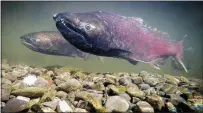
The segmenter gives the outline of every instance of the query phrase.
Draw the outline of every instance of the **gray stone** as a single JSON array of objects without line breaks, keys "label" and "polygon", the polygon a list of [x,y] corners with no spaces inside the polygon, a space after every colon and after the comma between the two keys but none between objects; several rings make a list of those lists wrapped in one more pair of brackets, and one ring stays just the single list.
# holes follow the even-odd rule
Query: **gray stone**
[{"label": "gray stone", "polygon": [[131,98],[127,93],[123,93],[119,94],[119,96],[124,98],[126,101],[130,102]]},{"label": "gray stone", "polygon": [[29,103],[30,99],[25,97],[19,96],[16,98],[14,98],[8,101],[2,111],[5,112],[19,112],[25,109],[24,107]]},{"label": "gray stone", "polygon": [[145,101],[140,101],[136,104],[137,106],[136,110],[135,108],[133,112],[137,112],[146,113],[154,113],[154,109],[153,108],[150,104]]},{"label": "gray stone", "polygon": [[79,108],[75,108],[74,112],[87,112],[87,110],[85,109]]},{"label": "gray stone", "polygon": [[132,77],[131,80],[132,78],[132,83],[139,85],[140,84],[143,82],[142,77],[138,76],[136,77]]},{"label": "gray stone", "polygon": [[66,81],[66,82],[61,84],[58,86],[57,86],[56,90],[62,90],[66,92],[76,91],[77,90],[81,88],[81,84],[78,80],[74,79],[69,79],[67,80]]},{"label": "gray stone", "polygon": [[9,98],[11,90],[10,88],[5,88],[7,89],[1,89],[1,99],[2,101],[6,101],[10,99]]},{"label": "gray stone", "polygon": [[140,84],[139,86],[141,90],[145,90],[150,88],[151,87],[147,84]]},{"label": "gray stone", "polygon": [[105,106],[109,112],[115,111],[120,112],[126,112],[128,110],[129,106],[128,102],[123,98],[119,96],[112,96],[108,98]]}]

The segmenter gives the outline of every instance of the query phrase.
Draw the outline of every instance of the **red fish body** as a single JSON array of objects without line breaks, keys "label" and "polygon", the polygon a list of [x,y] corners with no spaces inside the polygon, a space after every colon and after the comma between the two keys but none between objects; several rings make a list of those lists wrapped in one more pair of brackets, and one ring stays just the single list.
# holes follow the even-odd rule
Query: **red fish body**
[{"label": "red fish body", "polygon": [[[182,41],[175,43],[168,40],[168,36],[164,33],[160,32],[155,29],[150,28],[145,24],[141,18],[135,17],[126,17],[115,14],[104,12],[98,11],[100,12],[76,13],[60,13],[54,16],[58,30],[59,30],[65,39],[74,45],[79,49],[83,51],[97,55],[122,58],[127,60],[133,64],[136,64],[138,61],[148,63],[154,67],[158,69],[164,64],[164,61],[167,57],[172,56],[184,67],[185,67],[181,60],[182,55],[183,51]],[[69,39],[70,35],[75,38]]]}]

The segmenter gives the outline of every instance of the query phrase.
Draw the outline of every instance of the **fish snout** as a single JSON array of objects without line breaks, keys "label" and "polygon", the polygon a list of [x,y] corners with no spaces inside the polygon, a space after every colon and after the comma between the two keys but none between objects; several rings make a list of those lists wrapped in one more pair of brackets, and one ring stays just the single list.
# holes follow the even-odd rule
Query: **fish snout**
[{"label": "fish snout", "polygon": [[61,13],[56,13],[55,15],[54,13],[53,19],[57,22],[61,20],[63,18]]},{"label": "fish snout", "polygon": [[22,40],[26,37],[23,36],[21,36],[20,39]]}]

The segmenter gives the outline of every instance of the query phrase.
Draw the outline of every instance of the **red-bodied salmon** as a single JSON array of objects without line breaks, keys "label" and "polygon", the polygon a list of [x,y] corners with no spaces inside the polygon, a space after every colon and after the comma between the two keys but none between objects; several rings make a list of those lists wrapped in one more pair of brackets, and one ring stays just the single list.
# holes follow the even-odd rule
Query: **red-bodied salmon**
[{"label": "red-bodied salmon", "polygon": [[169,40],[169,36],[167,33],[158,31],[157,28],[153,29],[147,26],[141,17],[127,17],[116,14],[106,12],[98,11],[93,12],[73,13],[66,12],[55,14],[53,17],[56,22],[56,28],[60,31],[64,38],[76,47],[81,50],[85,52],[101,56],[114,57],[128,60],[131,63],[135,65],[137,62],[141,62],[148,63],[155,68],[158,69],[163,65],[165,61],[169,56],[173,56],[176,60],[184,69],[187,73],[187,70],[184,65],[181,59],[183,55],[183,40],[175,43]]}]

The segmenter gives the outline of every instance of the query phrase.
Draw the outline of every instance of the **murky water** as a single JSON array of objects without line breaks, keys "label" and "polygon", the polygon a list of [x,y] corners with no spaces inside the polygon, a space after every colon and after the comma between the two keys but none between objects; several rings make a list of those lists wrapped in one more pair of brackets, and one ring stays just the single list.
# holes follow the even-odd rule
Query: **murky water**
[{"label": "murky water", "polygon": [[54,56],[46,55],[34,52],[30,50],[21,44],[19,37],[27,33],[39,31],[46,31],[53,30],[57,31],[55,24],[52,17],[55,13],[62,12],[83,12],[100,10],[119,14],[125,16],[139,16],[150,25],[157,28],[162,31],[168,32],[170,36],[171,40],[180,41],[185,34],[189,35],[184,39],[184,47],[186,48],[193,47],[194,53],[192,54],[185,54],[184,57],[190,57],[185,61],[189,61],[194,65],[193,69],[189,70],[188,76],[194,76],[198,78],[202,77],[202,52],[203,30],[203,6],[202,2],[134,2],[2,2],[2,47],[2,58],[8,59],[10,63],[15,64],[24,64],[40,66],[60,65],[72,67],[82,68],[87,71],[108,72],[138,72],[144,70],[151,72],[162,73],[168,73],[174,75],[185,75],[185,73],[181,71],[174,72],[170,66],[170,62],[167,63],[161,70],[157,70],[151,67],[147,64],[139,63],[135,66],[134,66],[127,61],[113,58],[105,58],[103,63],[97,59],[97,57],[93,56],[87,61],[82,60],[74,58],[65,57],[59,56]]}]

